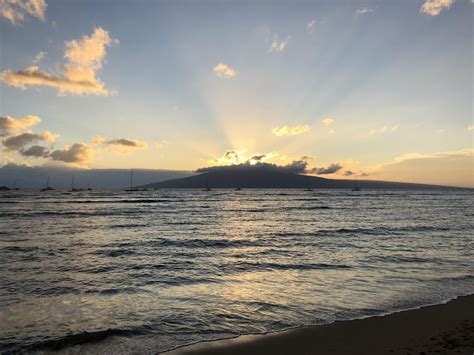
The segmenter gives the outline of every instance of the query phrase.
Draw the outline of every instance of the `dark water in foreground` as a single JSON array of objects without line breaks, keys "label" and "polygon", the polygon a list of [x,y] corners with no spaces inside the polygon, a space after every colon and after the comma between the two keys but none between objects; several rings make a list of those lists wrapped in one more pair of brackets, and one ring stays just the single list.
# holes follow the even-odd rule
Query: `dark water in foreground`
[{"label": "dark water in foreground", "polygon": [[240,334],[274,331],[296,326],[371,315],[443,301],[458,295],[474,293],[474,193],[458,191],[370,191],[234,190],[215,190],[211,192],[196,190],[162,190],[150,192],[125,193],[101,192],[75,193],[0,192],[0,352],[59,349],[63,351],[113,353],[124,352],[151,353],[202,340],[228,337]]}]

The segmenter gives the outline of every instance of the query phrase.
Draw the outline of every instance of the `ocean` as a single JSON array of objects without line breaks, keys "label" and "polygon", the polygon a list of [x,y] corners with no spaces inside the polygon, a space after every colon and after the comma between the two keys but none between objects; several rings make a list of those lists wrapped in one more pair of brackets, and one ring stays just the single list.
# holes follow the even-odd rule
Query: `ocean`
[{"label": "ocean", "polygon": [[208,192],[197,190],[165,190],[141,192],[119,192],[97,191],[69,193],[65,192],[8,191],[0,192],[0,353],[55,351],[70,353],[156,353],[199,341],[232,337],[243,334],[272,332],[295,327],[370,316],[437,303],[474,292],[474,193],[466,190],[429,191],[403,190],[365,190],[358,192],[343,190],[217,190]]}]

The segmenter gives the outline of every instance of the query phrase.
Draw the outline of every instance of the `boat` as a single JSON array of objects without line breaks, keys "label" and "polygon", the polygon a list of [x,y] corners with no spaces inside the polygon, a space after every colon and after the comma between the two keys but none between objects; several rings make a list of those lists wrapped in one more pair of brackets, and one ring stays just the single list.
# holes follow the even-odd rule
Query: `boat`
[{"label": "boat", "polygon": [[125,191],[130,192],[135,192],[140,190],[138,188],[134,188],[133,185],[133,169],[131,169],[130,182],[130,188],[126,189],[125,190]]},{"label": "boat", "polygon": [[359,185],[357,180],[354,181],[354,186],[352,190],[353,191],[361,191],[361,189]]},{"label": "boat", "polygon": [[72,178],[71,187],[69,191],[70,192],[77,192],[84,191],[84,189],[79,188],[75,188],[74,185],[74,175]]},{"label": "boat", "polygon": [[238,187],[234,190],[239,191],[243,190],[239,187]]},{"label": "boat", "polygon": [[47,178],[46,187],[40,190],[42,192],[50,191],[54,191],[54,188],[50,187],[49,184],[49,175]]},{"label": "boat", "polygon": [[208,174],[210,173],[206,172],[206,188],[202,191],[212,191],[210,187],[209,186],[209,179]]}]

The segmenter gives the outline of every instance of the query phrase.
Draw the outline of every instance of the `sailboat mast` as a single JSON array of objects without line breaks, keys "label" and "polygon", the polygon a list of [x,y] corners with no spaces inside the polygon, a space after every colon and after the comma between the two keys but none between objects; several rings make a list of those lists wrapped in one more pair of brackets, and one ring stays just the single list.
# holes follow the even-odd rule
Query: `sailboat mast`
[{"label": "sailboat mast", "polygon": [[131,191],[133,188],[133,169],[131,169],[130,185],[130,187]]},{"label": "sailboat mast", "polygon": [[47,176],[47,181],[46,188],[49,188],[49,176]]},{"label": "sailboat mast", "polygon": [[74,187],[74,174],[72,177],[71,187],[71,191]]}]

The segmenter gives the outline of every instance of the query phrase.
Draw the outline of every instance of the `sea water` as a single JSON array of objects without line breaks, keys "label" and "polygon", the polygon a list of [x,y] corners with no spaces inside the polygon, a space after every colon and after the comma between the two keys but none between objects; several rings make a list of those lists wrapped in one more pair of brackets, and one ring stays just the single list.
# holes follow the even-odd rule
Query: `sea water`
[{"label": "sea water", "polygon": [[368,190],[357,192],[342,190],[218,190],[208,191],[182,189],[139,192],[88,191],[72,193],[62,192],[8,191],[0,193],[0,352],[60,350],[71,353],[154,353],[199,341],[231,337],[241,334],[272,332],[293,327],[375,315],[444,301],[460,295],[474,293],[474,192],[463,190],[430,191],[402,190]]}]

